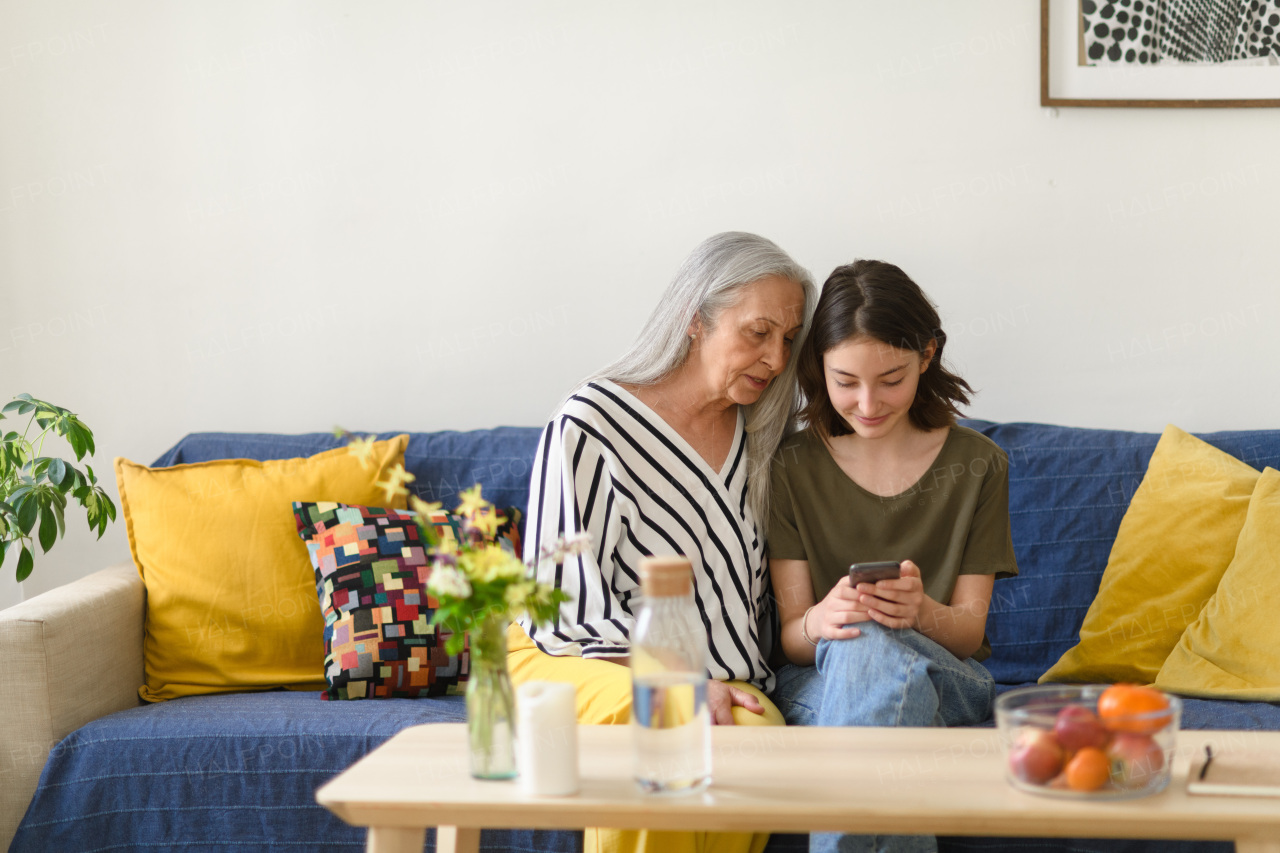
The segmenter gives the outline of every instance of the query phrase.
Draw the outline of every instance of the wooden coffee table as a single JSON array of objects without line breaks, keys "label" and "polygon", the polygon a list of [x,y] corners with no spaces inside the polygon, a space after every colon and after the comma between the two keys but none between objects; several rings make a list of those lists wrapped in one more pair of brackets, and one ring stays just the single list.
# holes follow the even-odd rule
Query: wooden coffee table
[{"label": "wooden coffee table", "polygon": [[437,826],[437,849],[444,853],[478,850],[480,828],[581,828],[588,825],[628,828],[789,832],[842,831],[863,833],[1234,840],[1239,853],[1280,853],[1280,798],[1189,796],[1185,790],[1189,761],[1212,742],[1215,752],[1280,748],[1280,732],[1189,731],[1180,733],[1170,786],[1161,794],[1130,800],[1091,802],[1043,797],[1015,790],[1003,777],[1003,752],[994,729],[716,727],[713,731],[714,783],[707,792],[678,798],[641,795],[631,779],[631,733],[627,726],[580,726],[581,793],[568,798],[525,797],[516,782],[483,782],[469,777],[465,725],[429,724],[404,730],[317,791],[317,801],[350,824],[369,827],[367,850],[379,853],[421,853],[426,827]]}]

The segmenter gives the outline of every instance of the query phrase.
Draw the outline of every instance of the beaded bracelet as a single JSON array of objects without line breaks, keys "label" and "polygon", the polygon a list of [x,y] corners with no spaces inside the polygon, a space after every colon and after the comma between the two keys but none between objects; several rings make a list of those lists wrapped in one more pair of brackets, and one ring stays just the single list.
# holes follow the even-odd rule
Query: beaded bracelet
[{"label": "beaded bracelet", "polygon": [[818,645],[817,641],[809,637],[806,629],[808,614],[817,606],[815,605],[808,608],[802,618],[801,629],[802,637],[811,645],[816,647]]}]

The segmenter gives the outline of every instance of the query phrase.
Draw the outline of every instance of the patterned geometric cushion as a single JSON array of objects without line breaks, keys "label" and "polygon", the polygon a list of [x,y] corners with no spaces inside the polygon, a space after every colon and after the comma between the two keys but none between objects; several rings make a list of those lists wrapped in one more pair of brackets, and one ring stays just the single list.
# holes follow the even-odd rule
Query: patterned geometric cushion
[{"label": "patterned geometric cushion", "polygon": [[328,689],[321,695],[326,699],[441,696],[459,690],[469,670],[469,655],[448,656],[444,649],[449,633],[430,624],[436,603],[425,591],[431,568],[411,512],[331,503],[293,503],[293,508],[299,536],[305,541],[315,573],[317,593],[324,619],[325,673]]}]

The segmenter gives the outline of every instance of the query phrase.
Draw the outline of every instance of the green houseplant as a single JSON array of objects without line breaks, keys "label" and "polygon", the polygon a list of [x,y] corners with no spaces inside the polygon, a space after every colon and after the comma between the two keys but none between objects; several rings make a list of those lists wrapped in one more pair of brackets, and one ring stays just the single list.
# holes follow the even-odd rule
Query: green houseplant
[{"label": "green houseplant", "polygon": [[[116,507],[98,482],[92,467],[86,464],[83,471],[61,458],[43,455],[44,443],[51,433],[62,436],[74,451],[76,463],[96,452],[92,432],[73,412],[23,393],[17,396],[0,410],[0,420],[27,418],[22,432],[7,430],[0,441],[0,569],[11,551],[18,553],[16,578],[19,583],[30,576],[34,563],[36,541],[45,554],[65,532],[65,513],[69,496],[85,509],[89,526],[101,538],[108,523],[116,518]],[[40,430],[33,438],[27,438],[34,425]]]}]

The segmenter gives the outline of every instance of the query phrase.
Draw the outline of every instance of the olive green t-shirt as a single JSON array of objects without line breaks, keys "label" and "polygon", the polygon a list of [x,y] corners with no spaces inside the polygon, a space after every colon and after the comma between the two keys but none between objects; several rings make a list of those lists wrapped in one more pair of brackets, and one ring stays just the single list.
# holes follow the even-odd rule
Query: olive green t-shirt
[{"label": "olive green t-shirt", "polygon": [[[987,437],[966,427],[952,426],[934,462],[920,479],[898,495],[880,496],[863,489],[840,468],[821,439],[809,429],[785,439],[773,461],[768,551],[771,558],[808,560],[816,600],[821,600],[856,561],[911,560],[920,568],[926,596],[948,605],[959,574],[993,574],[998,578],[1017,575],[1008,510],[1008,458],[1002,449]],[[990,654],[986,639],[974,658],[981,661]]]}]

